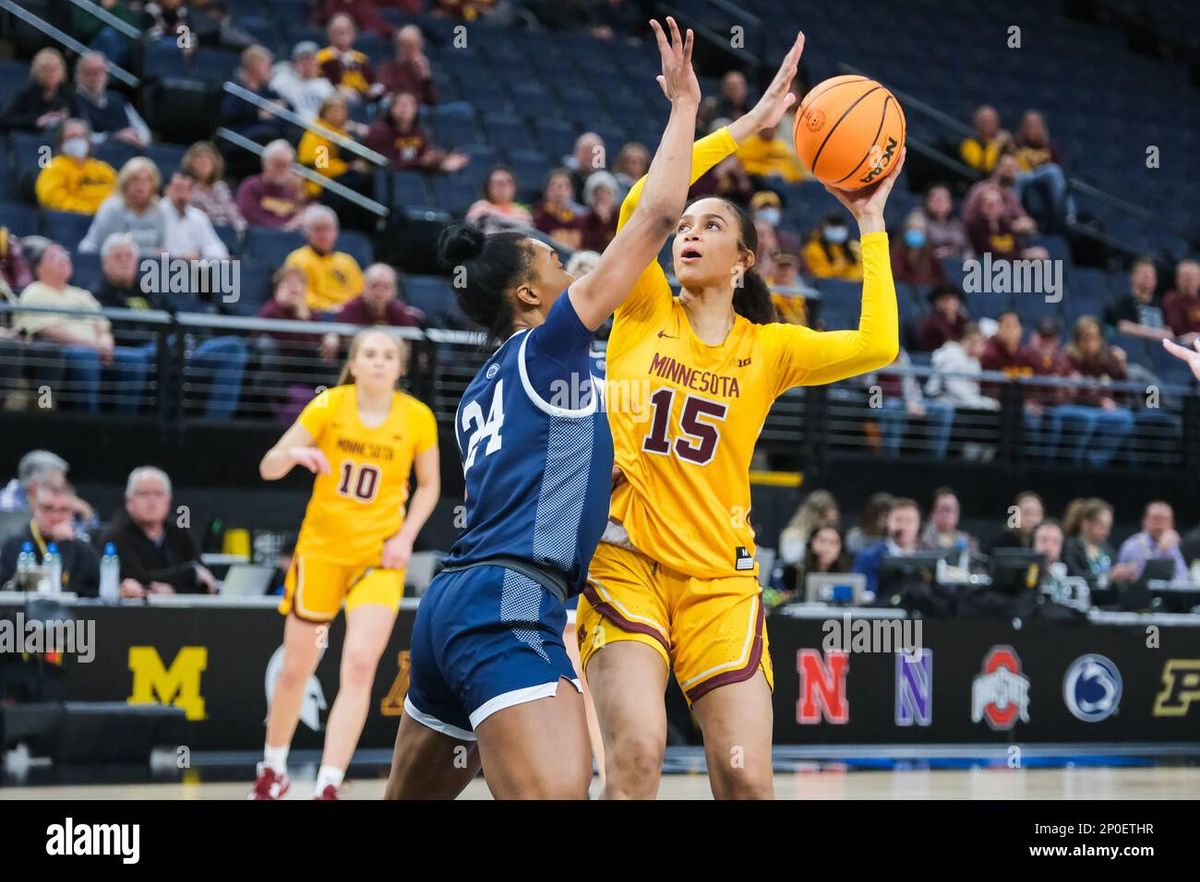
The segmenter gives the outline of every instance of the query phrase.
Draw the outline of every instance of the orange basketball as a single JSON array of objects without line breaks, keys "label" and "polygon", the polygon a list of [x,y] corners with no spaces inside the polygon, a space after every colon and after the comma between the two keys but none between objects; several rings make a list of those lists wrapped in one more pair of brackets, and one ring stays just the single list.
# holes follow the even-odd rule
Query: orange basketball
[{"label": "orange basketball", "polygon": [[796,115],[794,134],[797,153],[816,178],[825,184],[846,190],[855,190],[878,181],[896,164],[905,142],[906,126],[904,114],[896,98],[878,82],[859,75],[844,75],[828,79],[814,87],[803,100]]}]

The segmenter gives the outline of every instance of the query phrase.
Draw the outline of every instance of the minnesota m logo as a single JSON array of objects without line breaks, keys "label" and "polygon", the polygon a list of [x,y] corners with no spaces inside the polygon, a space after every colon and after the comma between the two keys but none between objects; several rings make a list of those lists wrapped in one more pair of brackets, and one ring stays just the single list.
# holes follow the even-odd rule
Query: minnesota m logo
[{"label": "minnesota m logo", "polygon": [[201,676],[207,665],[207,648],[200,646],[185,646],[180,648],[169,669],[165,668],[157,650],[152,646],[134,646],[129,649],[128,665],[133,674],[132,694],[126,701],[132,704],[168,703],[182,708],[189,721],[205,720],[205,702],[200,692]]}]

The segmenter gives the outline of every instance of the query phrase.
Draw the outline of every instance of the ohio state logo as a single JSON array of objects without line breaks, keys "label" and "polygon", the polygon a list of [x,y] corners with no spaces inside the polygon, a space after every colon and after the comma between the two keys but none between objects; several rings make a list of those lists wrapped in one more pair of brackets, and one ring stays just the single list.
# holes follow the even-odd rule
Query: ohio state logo
[{"label": "ohio state logo", "polygon": [[974,677],[972,687],[972,722],[984,720],[992,730],[1011,730],[1018,720],[1029,723],[1029,678],[1021,673],[1021,663],[1015,650],[1009,646],[994,646],[983,661],[981,673]]}]

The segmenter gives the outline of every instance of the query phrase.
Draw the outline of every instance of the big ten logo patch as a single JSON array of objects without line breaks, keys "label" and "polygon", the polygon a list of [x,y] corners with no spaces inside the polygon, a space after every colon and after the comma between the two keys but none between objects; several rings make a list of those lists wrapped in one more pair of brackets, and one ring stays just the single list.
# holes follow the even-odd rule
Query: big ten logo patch
[{"label": "big ten logo patch", "polygon": [[381,714],[386,717],[399,717],[403,710],[404,701],[410,684],[411,659],[409,650],[402,650],[398,653],[397,664],[397,671],[392,684],[381,703]]},{"label": "big ten logo patch", "polygon": [[206,720],[204,699],[201,693],[201,676],[207,665],[207,648],[202,646],[182,646],[169,666],[165,666],[156,648],[152,646],[133,646],[129,648],[128,666],[133,675],[131,694],[127,700],[128,704],[168,704],[183,709],[188,721]]}]

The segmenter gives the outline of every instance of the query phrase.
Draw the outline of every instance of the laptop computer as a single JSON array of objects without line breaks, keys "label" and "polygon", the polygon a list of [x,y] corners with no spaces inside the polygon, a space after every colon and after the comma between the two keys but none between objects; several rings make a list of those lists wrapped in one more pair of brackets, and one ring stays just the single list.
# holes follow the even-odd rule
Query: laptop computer
[{"label": "laptop computer", "polygon": [[261,596],[267,593],[270,579],[275,570],[273,566],[245,564],[232,564],[229,569],[222,584],[221,594],[225,596],[244,597]]},{"label": "laptop computer", "polygon": [[805,600],[809,603],[823,603],[843,605],[861,605],[862,597],[866,587],[866,576],[860,573],[809,573],[805,579]]}]

